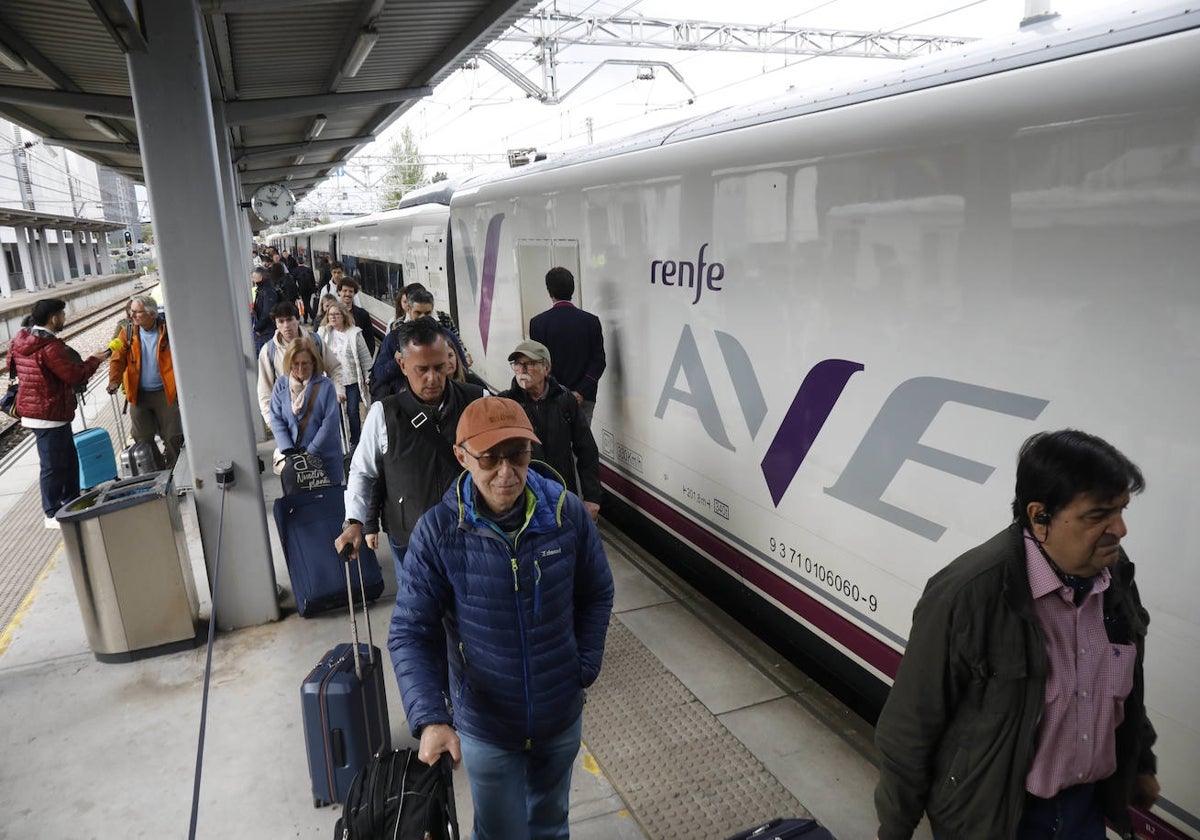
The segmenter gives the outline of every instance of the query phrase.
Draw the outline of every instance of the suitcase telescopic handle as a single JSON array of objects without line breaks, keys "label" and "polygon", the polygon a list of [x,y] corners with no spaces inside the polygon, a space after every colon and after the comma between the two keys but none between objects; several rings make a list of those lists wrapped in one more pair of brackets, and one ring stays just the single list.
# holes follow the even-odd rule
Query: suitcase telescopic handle
[{"label": "suitcase telescopic handle", "polygon": [[120,440],[119,448],[124,448],[127,439],[121,414],[118,396],[116,392],[110,394],[110,401],[116,423],[116,427]]},{"label": "suitcase telescopic handle", "polygon": [[[340,550],[340,556],[343,562],[346,582],[348,604],[352,629],[354,654],[356,673],[361,681],[361,660],[359,650],[359,639],[353,590],[350,572],[350,555],[352,548],[348,543]],[[369,664],[375,665],[373,642],[364,584],[361,555],[356,558],[362,596],[362,607],[367,628]]]}]

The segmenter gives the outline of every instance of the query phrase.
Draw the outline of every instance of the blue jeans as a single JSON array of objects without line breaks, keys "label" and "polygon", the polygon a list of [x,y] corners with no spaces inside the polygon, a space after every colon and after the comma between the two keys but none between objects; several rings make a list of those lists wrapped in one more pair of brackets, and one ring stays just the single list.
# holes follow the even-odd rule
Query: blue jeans
[{"label": "blue jeans", "polygon": [[407,548],[407,544],[399,544],[393,540],[389,533],[388,538],[388,542],[392,552],[398,590],[400,585],[402,570],[402,564]]},{"label": "blue jeans", "polygon": [[359,443],[361,432],[361,416],[360,412],[361,396],[359,384],[345,385],[346,400],[345,407],[348,419],[350,436],[350,447],[355,447]]},{"label": "blue jeans", "polygon": [[1016,840],[1103,840],[1106,836],[1105,821],[1095,801],[1093,784],[1083,784],[1064,789],[1051,799],[1040,799],[1029,795],[1016,834]]},{"label": "blue jeans", "polygon": [[582,720],[581,716],[561,733],[534,745],[531,750],[507,750],[459,732],[463,759],[468,772],[474,809],[473,840],[552,840],[569,837],[568,818],[569,797],[574,760],[580,748]]},{"label": "blue jeans", "polygon": [[[1094,784],[1083,784],[1064,789],[1052,798],[1043,799],[1027,794],[1026,803],[1015,836],[1015,840],[1103,840],[1106,836],[1105,821],[1094,799]],[[942,835],[935,831],[933,840],[942,840]]]},{"label": "blue jeans", "polygon": [[40,483],[43,509],[46,517],[53,517],[61,507],[79,495],[80,490],[78,457],[71,425],[66,424],[57,427],[33,429],[40,461]]}]

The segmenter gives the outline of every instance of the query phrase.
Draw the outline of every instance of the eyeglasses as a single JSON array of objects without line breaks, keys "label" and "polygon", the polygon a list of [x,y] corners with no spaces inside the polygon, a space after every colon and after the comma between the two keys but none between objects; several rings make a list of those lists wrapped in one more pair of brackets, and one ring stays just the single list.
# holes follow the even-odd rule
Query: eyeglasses
[{"label": "eyeglasses", "polygon": [[513,370],[528,370],[536,367],[542,364],[543,362],[539,360],[529,360],[523,361],[519,360],[515,360],[510,363]]},{"label": "eyeglasses", "polygon": [[460,444],[461,448],[476,459],[482,469],[489,470],[498,468],[503,461],[507,461],[512,468],[523,468],[529,465],[532,458],[532,447],[526,447],[522,449],[505,453],[486,453],[476,454],[466,447]]}]

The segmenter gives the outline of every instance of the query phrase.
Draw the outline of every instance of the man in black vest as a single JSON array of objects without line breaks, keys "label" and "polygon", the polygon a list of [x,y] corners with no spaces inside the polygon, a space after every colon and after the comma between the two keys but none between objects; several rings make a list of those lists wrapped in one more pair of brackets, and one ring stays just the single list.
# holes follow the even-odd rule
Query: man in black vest
[{"label": "man in black vest", "polygon": [[412,531],[421,515],[441,499],[442,494],[462,469],[453,451],[457,421],[469,403],[484,394],[483,388],[449,379],[449,353],[444,335],[433,318],[422,318],[399,325],[396,360],[408,382],[408,389],[372,404],[362,430],[362,435],[351,462],[345,497],[347,518],[343,532],[334,543],[337,551],[350,544],[356,554],[363,540],[364,525],[368,534],[379,530],[378,518],[382,514],[399,581],[402,560]]}]

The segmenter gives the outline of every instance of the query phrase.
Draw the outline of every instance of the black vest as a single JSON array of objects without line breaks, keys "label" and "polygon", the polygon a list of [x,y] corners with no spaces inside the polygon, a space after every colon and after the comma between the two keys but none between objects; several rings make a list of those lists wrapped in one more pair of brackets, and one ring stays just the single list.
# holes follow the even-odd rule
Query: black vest
[{"label": "black vest", "polygon": [[406,545],[419,518],[439,501],[446,490],[462,470],[452,451],[459,419],[469,403],[483,395],[483,388],[448,380],[441,409],[421,403],[407,390],[385,398],[382,403],[387,435],[387,452],[382,455],[381,485],[383,489],[383,513],[387,531],[394,542]]}]

